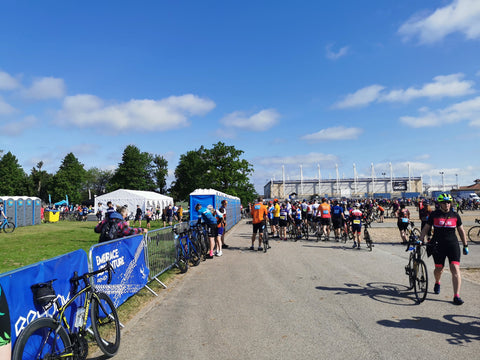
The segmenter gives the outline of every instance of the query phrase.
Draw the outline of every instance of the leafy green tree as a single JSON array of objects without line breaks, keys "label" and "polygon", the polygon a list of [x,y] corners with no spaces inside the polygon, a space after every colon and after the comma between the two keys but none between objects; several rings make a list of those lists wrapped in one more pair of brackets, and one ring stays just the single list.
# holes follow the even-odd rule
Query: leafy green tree
[{"label": "leafy green tree", "polygon": [[40,198],[47,203],[48,199],[49,190],[52,185],[53,175],[49,173],[42,169],[44,163],[41,161],[35,166],[37,167],[32,168],[30,175],[30,183],[31,189],[30,194]]},{"label": "leafy green tree", "polygon": [[91,199],[95,195],[100,195],[105,193],[108,184],[113,175],[113,171],[106,170],[102,170],[96,167],[94,167],[87,170],[86,173],[85,180],[82,187],[82,194],[84,199]]},{"label": "leafy green tree", "polygon": [[153,156],[146,152],[142,152],[134,145],[128,145],[125,149],[122,156],[122,161],[114,173],[108,186],[108,191],[111,191],[119,189],[126,189],[150,191],[154,191],[156,187],[152,174],[153,165]]},{"label": "leafy green tree", "polygon": [[167,182],[166,184],[166,179],[168,175],[168,161],[164,157],[159,155],[155,155],[153,159],[153,176],[156,182],[157,188],[160,194],[165,194],[167,189],[166,188]]},{"label": "leafy green tree", "polygon": [[9,151],[3,155],[0,159],[0,194],[4,196],[23,196],[28,195],[28,180],[27,176],[22,168],[19,164],[17,158]]},{"label": "leafy green tree", "polygon": [[203,157],[205,150],[202,145],[199,150],[193,150],[181,155],[177,166],[175,170],[175,181],[173,182],[170,190],[173,197],[177,200],[186,200],[191,192],[198,188],[205,188],[206,178],[204,175],[208,172],[206,159]]},{"label": "leafy green tree", "polygon": [[245,204],[254,199],[256,194],[254,187],[250,182],[249,177],[253,171],[252,165],[248,161],[240,158],[244,152],[222,142],[215,143],[212,149],[207,149],[202,146],[197,150],[188,152],[184,155],[181,155],[179,163],[175,171],[175,181],[171,189],[172,193],[176,199],[184,200],[188,198],[189,194],[197,188],[211,188],[231,195],[240,197],[241,201]]},{"label": "leafy green tree", "polygon": [[69,153],[64,158],[58,171],[53,178],[53,196],[52,200],[55,202],[64,199],[66,195],[68,195],[70,204],[80,204],[83,198],[82,195],[82,189],[84,186],[86,175],[86,171],[83,164],[75,157],[73,153]]}]

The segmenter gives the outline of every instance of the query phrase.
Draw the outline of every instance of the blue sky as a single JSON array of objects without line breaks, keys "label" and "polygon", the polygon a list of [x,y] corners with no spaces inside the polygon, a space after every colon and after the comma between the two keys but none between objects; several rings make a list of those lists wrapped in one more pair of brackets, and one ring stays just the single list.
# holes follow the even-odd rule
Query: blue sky
[{"label": "blue sky", "polygon": [[341,177],[352,178],[354,162],[359,176],[370,176],[372,162],[378,178],[392,166],[394,176],[407,176],[409,165],[412,176],[423,176],[426,183],[441,184],[441,171],[447,184],[469,185],[480,176],[479,143],[480,135],[480,0],[419,0],[259,1],[72,1],[4,1],[0,6],[0,149],[14,153],[27,173],[41,160],[47,171],[56,172],[66,154],[72,151],[86,167],[115,169],[127,144],[134,144],[144,151],[162,155],[169,161],[170,179],[182,153],[222,141],[244,151],[244,156],[256,169],[251,181],[261,193],[268,179],[282,179],[282,164],[288,179],[300,178],[300,165],[305,178],[317,178],[319,165],[322,178],[335,178],[336,164]]}]

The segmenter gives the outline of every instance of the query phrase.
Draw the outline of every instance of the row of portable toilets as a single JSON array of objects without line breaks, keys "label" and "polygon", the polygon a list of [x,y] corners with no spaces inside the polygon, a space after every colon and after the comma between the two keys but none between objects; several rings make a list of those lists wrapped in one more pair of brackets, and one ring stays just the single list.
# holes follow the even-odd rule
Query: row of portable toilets
[{"label": "row of portable toilets", "polygon": [[5,214],[17,227],[35,225],[41,224],[41,199],[34,197],[0,197],[3,201],[3,205]]}]

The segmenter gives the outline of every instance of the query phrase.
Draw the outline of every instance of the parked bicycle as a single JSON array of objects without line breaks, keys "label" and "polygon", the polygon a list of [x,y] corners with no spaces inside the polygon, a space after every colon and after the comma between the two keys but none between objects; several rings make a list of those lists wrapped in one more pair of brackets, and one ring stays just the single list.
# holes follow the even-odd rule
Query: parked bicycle
[{"label": "parked bicycle", "polygon": [[179,269],[182,274],[188,271],[189,262],[193,266],[199,266],[201,259],[201,254],[200,250],[201,246],[196,239],[192,237],[192,232],[188,223],[179,223],[173,227],[173,232],[177,235],[175,239],[175,246],[176,260],[175,264]]},{"label": "parked bicycle", "polygon": [[2,228],[5,233],[12,233],[15,229],[16,227],[11,218],[4,218],[2,223],[0,225],[0,230],[2,230]]},{"label": "parked bicycle", "polygon": [[426,265],[422,259],[424,255],[425,251],[423,247],[424,245],[419,241],[419,237],[412,233],[410,236],[406,251],[410,251],[409,261],[405,268],[406,275],[409,277],[409,290],[413,289],[415,293],[416,299],[419,303],[423,302],[426,298],[428,287],[428,275]]},{"label": "parked bicycle", "polygon": [[[113,303],[107,294],[95,290],[91,283],[91,278],[96,275],[108,271],[108,283],[110,283],[113,268],[109,262],[104,268],[78,276],[76,272],[71,280],[74,289],[72,298],[61,306],[52,284],[57,279],[44,283],[36,284],[32,286],[35,302],[46,311],[55,304],[57,311],[53,317],[39,318],[31,322],[20,334],[16,341],[13,353],[12,360],[41,359],[86,359],[88,352],[88,344],[91,337],[91,330],[86,326],[90,315],[91,327],[97,345],[106,356],[111,357],[117,353],[120,345],[120,324],[117,312]],[[74,325],[68,322],[65,312],[69,307],[73,310],[74,301],[82,296],[84,297],[83,306],[77,308]],[[80,280],[83,280],[83,288],[77,292]]]},{"label": "parked bicycle", "polygon": [[[471,242],[476,243],[480,243],[480,225],[478,225],[470,228],[468,232],[468,237]],[[475,219],[475,223],[476,223],[480,224],[480,219]]]}]

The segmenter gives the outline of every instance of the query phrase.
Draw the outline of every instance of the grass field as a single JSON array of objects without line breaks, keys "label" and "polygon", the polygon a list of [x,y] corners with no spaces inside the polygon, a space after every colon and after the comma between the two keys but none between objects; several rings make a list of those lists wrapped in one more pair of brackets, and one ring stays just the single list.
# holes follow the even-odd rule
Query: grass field
[{"label": "grass field", "polygon": [[[54,223],[44,223],[39,225],[16,228],[13,233],[9,234],[0,232],[0,252],[2,255],[2,259],[0,263],[0,273],[2,273],[71,252],[79,249],[83,249],[88,253],[90,247],[98,242],[99,234],[94,232],[94,228],[97,223],[94,221],[80,222],[74,221],[62,221]],[[159,221],[151,221],[151,230],[163,227],[163,222]],[[141,222],[144,227],[146,222]]]}]

